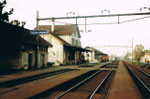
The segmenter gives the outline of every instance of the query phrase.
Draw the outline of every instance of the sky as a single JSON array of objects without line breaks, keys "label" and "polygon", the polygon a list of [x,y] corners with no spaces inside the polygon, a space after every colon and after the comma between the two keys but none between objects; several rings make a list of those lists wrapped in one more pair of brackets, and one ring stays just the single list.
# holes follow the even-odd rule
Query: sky
[{"label": "sky", "polygon": [[[26,21],[25,29],[26,28],[31,29],[34,29],[36,25],[36,12],[39,11],[39,17],[41,18],[58,17],[63,17],[68,15],[65,14],[68,12],[75,12],[75,16],[93,15],[112,14],[131,13],[148,12],[149,10],[148,9],[144,9],[140,12],[140,8],[146,7],[150,7],[150,0],[6,0],[7,4],[5,8],[6,11],[9,11],[10,8],[14,8],[14,13],[10,16],[10,20],[14,20],[16,19],[20,21]],[[131,51],[131,49],[123,48],[103,48],[100,46],[116,45],[120,45],[131,46],[132,44],[132,37],[133,39],[133,45],[141,44],[143,45],[145,49],[150,49],[150,45],[149,40],[150,36],[150,32],[149,28],[150,24],[150,18],[146,18],[146,19],[139,20],[125,23],[117,24],[101,24],[87,25],[87,31],[90,30],[90,32],[81,32],[81,39],[82,47],[91,46],[96,47],[100,50],[104,51],[107,53],[119,53],[122,55],[121,53],[125,53],[127,50]],[[87,19],[87,24],[94,23],[106,23],[117,22],[119,18],[115,17],[107,17],[103,18]],[[120,22],[123,21],[132,19],[137,18],[144,17],[146,16],[130,16],[126,17],[120,17]],[[83,25],[79,25],[79,29],[83,31],[85,31],[85,26]],[[64,21],[68,23],[73,22],[75,22],[75,20],[58,20],[64,22]],[[78,23],[84,24],[84,19],[79,19]],[[46,21],[45,24],[50,24],[50,21]],[[109,9],[106,11],[103,13],[100,12],[106,10],[104,9]],[[72,16],[71,14],[67,16]],[[109,14],[108,10],[110,11],[110,13]],[[118,49],[118,52],[115,51]],[[41,24],[43,24],[42,21]]]}]

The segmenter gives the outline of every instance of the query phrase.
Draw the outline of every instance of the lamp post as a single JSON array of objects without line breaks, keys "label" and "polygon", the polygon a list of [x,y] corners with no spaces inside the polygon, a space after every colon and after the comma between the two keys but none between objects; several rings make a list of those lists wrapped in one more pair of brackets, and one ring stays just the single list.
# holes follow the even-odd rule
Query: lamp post
[{"label": "lamp post", "polygon": [[150,11],[150,7],[142,7],[141,6],[140,11],[146,10]]},{"label": "lamp post", "polygon": [[76,12],[67,12],[66,15],[68,16],[69,15],[73,15],[74,17],[75,13]]},{"label": "lamp post", "polygon": [[[74,17],[76,13],[74,12],[68,12],[66,13],[67,17],[71,15]],[[77,24],[77,17],[76,19],[76,26]],[[79,12],[78,15],[79,17]]]},{"label": "lamp post", "polygon": [[105,13],[106,11],[109,15],[110,14],[110,10],[108,9],[103,9],[105,10],[101,10],[101,14]]}]

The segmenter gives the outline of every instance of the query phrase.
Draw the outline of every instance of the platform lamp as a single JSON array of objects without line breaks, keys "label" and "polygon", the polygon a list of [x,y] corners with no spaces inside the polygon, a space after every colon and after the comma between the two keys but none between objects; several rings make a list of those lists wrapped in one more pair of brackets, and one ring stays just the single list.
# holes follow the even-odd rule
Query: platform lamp
[{"label": "platform lamp", "polygon": [[146,10],[150,11],[150,7],[142,7],[141,6],[140,11]]}]

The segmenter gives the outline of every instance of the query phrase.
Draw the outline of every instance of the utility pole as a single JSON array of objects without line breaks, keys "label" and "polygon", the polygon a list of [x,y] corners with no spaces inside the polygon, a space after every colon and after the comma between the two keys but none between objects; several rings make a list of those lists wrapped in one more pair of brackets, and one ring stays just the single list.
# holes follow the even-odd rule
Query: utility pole
[{"label": "utility pole", "polygon": [[133,36],[132,38],[132,65],[133,63]]}]

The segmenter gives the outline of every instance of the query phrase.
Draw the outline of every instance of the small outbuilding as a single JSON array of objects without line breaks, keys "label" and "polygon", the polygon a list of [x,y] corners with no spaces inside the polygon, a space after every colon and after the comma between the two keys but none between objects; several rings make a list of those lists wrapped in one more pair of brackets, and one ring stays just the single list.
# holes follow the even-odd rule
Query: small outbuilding
[{"label": "small outbuilding", "polygon": [[85,59],[87,61],[92,63],[92,62],[96,63],[94,62],[105,62],[109,61],[109,59],[108,55],[92,47],[86,46],[88,47],[85,47],[86,50],[90,50],[89,51],[84,53]]}]

